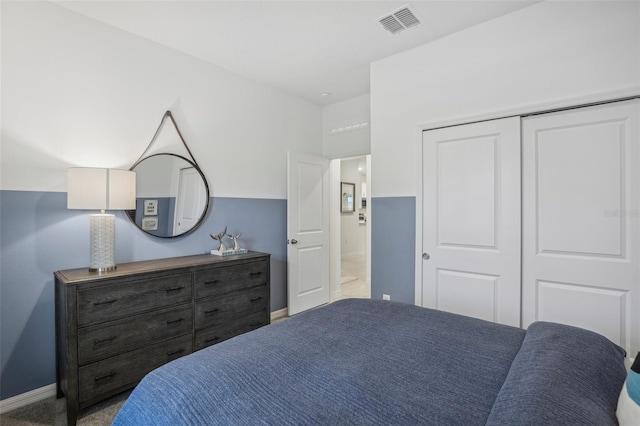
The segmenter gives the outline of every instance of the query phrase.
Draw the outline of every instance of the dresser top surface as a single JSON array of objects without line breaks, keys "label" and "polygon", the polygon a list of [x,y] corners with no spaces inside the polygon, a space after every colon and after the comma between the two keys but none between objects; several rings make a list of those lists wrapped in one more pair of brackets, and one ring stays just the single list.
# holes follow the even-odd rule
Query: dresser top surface
[{"label": "dresser top surface", "polygon": [[88,267],[56,271],[54,274],[67,284],[74,284],[79,282],[113,278],[144,273],[159,272],[180,268],[186,268],[207,265],[229,265],[237,263],[242,263],[243,261],[269,257],[271,254],[250,251],[249,253],[243,254],[224,256],[218,256],[210,254],[194,255],[160,259],[124,263],[118,264],[115,270],[101,273],[89,271]]}]

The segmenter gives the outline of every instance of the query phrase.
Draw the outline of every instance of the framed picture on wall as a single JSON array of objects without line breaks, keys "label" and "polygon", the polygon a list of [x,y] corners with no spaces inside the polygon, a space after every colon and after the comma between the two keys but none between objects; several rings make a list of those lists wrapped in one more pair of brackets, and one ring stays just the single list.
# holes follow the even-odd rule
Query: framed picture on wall
[{"label": "framed picture on wall", "polygon": [[157,215],[158,200],[144,200],[144,214],[147,215]]},{"label": "framed picture on wall", "polygon": [[157,230],[158,228],[158,218],[156,217],[145,217],[144,219],[143,217],[141,224],[141,228],[144,230]]},{"label": "framed picture on wall", "polygon": [[353,213],[355,210],[355,183],[341,182],[341,213]]}]

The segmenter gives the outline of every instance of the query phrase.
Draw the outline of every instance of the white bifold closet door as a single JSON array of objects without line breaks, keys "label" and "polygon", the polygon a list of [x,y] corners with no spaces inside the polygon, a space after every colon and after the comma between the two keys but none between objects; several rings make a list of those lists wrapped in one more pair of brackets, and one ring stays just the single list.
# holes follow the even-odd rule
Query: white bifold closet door
[{"label": "white bifold closet door", "polygon": [[639,101],[635,100],[608,104],[528,117],[522,120],[523,207],[522,260],[523,292],[523,328],[535,321],[554,321],[597,331],[623,347],[633,356],[640,347],[640,167]]},{"label": "white bifold closet door", "polygon": [[521,237],[520,208],[520,117],[503,119],[427,131],[423,133],[423,221],[422,306],[434,308],[515,326],[520,326],[521,275],[520,260]]}]

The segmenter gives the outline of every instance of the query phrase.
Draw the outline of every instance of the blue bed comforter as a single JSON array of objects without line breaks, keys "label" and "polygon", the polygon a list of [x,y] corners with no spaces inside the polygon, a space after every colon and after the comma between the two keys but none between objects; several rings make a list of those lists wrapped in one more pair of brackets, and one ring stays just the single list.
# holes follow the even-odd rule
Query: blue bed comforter
[{"label": "blue bed comforter", "polygon": [[324,425],[368,424],[428,425],[587,424],[600,425],[615,424],[616,401],[626,374],[623,362],[624,351],[601,336],[581,329],[549,323],[534,323],[528,331],[416,306],[386,301],[349,299],[307,312],[202,350],[172,362],[148,374],[132,393],[114,420],[113,425],[287,425],[313,424]]}]

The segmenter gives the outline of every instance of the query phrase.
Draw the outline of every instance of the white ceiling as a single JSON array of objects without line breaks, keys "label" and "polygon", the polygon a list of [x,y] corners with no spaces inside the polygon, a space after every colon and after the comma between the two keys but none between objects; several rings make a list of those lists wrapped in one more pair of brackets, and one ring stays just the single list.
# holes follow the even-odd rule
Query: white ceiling
[{"label": "white ceiling", "polygon": [[[369,93],[369,66],[372,62],[531,5],[537,1],[506,0],[488,1],[482,0],[460,1],[454,0],[430,1],[252,1],[182,0],[176,1],[86,0],[82,1],[54,1],[59,5],[113,26],[196,57],[243,76],[304,98],[319,105],[325,105]],[[417,26],[393,35],[382,28],[377,19],[408,4],[423,23]],[[331,96],[321,96],[321,92],[330,92]]]}]

